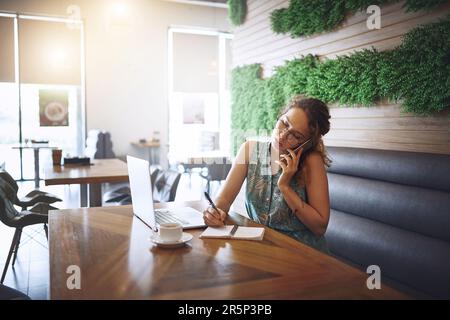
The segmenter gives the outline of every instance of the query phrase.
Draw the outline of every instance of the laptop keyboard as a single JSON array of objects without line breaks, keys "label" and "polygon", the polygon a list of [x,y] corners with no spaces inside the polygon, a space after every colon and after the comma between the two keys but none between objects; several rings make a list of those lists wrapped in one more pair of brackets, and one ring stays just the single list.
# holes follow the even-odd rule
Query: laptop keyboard
[{"label": "laptop keyboard", "polygon": [[181,219],[174,215],[169,212],[171,211],[165,210],[155,210],[155,217],[156,221],[158,224],[167,223],[179,223],[183,225],[189,224],[188,223],[188,222],[182,219]]}]

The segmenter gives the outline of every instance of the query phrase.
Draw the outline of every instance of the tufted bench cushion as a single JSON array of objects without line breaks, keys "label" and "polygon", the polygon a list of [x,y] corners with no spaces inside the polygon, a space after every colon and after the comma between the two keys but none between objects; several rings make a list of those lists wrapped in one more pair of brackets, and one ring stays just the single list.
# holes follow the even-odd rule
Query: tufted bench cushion
[{"label": "tufted bench cushion", "polygon": [[338,147],[328,147],[327,150],[333,162],[328,171],[329,189],[331,205],[331,214],[326,236],[332,254],[365,269],[370,265],[378,265],[381,270],[382,279],[388,279],[401,286],[431,297],[450,298],[450,155]]}]

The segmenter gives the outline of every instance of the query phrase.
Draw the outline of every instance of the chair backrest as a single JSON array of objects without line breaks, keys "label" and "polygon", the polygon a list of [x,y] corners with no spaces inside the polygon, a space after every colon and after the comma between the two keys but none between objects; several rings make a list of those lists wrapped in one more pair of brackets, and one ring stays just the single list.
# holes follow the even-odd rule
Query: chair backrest
[{"label": "chair backrest", "polygon": [[220,181],[225,180],[230,170],[232,165],[229,163],[225,163],[221,164],[210,164],[206,165],[206,166],[208,170],[208,177],[210,181]]},{"label": "chair backrest", "polygon": [[4,180],[7,183],[17,192],[19,188],[16,181],[14,179],[6,170],[0,170],[0,179]]},{"label": "chair backrest", "polygon": [[13,201],[15,194],[14,190],[12,189],[10,185],[6,183],[2,180],[0,180],[0,219],[5,225],[13,227],[14,225],[14,218],[19,214],[15,208],[12,201]]},{"label": "chair backrest", "polygon": [[181,174],[177,172],[169,170],[161,170],[157,172],[154,185],[153,196],[153,200],[161,202],[165,202],[174,201]]},{"label": "chair backrest", "polygon": [[160,169],[157,168],[155,169],[151,172],[151,182],[152,190],[154,190],[154,187],[156,179],[160,170]]},{"label": "chair backrest", "polygon": [[330,251],[335,255],[360,266],[364,270],[370,265],[378,265],[385,279],[390,279],[426,294],[438,297],[450,297],[450,202],[450,155],[337,147],[327,148],[333,162],[328,170],[328,174],[331,214],[326,236]]},{"label": "chair backrest", "polygon": [[84,154],[92,159],[100,159],[115,158],[115,155],[112,149],[112,144],[110,132],[98,130],[93,129],[88,132],[88,136],[86,140],[86,146]]},{"label": "chair backrest", "polygon": [[2,179],[0,179],[0,189],[2,192],[3,196],[11,202],[14,203],[17,197],[17,191],[9,182]]},{"label": "chair backrest", "polygon": [[0,284],[0,300],[31,300],[31,298],[23,293],[19,291],[9,287],[5,286],[2,284]]}]

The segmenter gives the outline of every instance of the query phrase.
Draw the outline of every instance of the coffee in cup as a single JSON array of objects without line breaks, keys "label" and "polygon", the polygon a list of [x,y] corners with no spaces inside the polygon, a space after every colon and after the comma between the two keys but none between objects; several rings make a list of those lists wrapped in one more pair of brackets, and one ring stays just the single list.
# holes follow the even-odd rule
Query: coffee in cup
[{"label": "coffee in cup", "polygon": [[52,157],[53,165],[56,166],[60,166],[61,164],[62,154],[62,150],[60,149],[53,149],[52,152]]},{"label": "coffee in cup", "polygon": [[179,241],[182,237],[183,231],[182,225],[179,223],[164,223],[159,225],[159,238],[164,242],[175,242]]}]

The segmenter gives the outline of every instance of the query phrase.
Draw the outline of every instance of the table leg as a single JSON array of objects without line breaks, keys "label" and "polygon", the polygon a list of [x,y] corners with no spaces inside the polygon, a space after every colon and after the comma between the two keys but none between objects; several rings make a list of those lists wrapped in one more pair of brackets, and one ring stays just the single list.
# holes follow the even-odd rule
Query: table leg
[{"label": "table leg", "polygon": [[89,206],[92,207],[101,207],[102,205],[102,184],[100,183],[91,184],[93,183],[89,184]]},{"label": "table leg", "polygon": [[80,207],[86,207],[88,206],[87,199],[87,185],[85,184],[80,184]]},{"label": "table leg", "polygon": [[35,188],[39,188],[40,183],[40,179],[39,172],[40,171],[39,164],[39,150],[40,149],[36,148],[34,150],[34,157],[35,179],[34,177],[35,183]]},{"label": "table leg", "polygon": [[148,147],[150,148],[146,148],[148,149],[148,160],[150,165],[154,164],[153,159],[152,148]]},{"label": "table leg", "polygon": [[159,148],[154,147],[150,147],[152,148],[149,148],[149,160],[150,164],[157,165],[161,164],[160,163],[159,157],[160,151],[159,153]]}]

